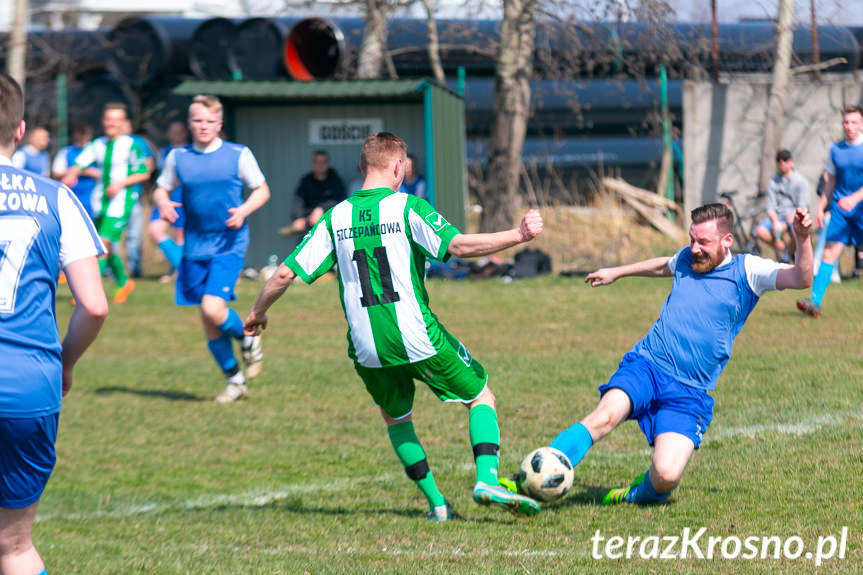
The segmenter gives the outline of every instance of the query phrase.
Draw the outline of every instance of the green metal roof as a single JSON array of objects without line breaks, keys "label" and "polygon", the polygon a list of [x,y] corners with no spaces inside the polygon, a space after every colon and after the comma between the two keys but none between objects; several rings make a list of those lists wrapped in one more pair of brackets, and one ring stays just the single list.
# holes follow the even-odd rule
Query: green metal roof
[{"label": "green metal roof", "polygon": [[395,80],[323,80],[307,82],[295,81],[210,81],[188,80],[183,82],[173,90],[175,94],[184,95],[211,94],[227,99],[262,100],[348,100],[386,98],[414,100],[422,98],[422,94],[427,87],[443,91],[460,98],[458,94],[427,79],[397,79]]}]

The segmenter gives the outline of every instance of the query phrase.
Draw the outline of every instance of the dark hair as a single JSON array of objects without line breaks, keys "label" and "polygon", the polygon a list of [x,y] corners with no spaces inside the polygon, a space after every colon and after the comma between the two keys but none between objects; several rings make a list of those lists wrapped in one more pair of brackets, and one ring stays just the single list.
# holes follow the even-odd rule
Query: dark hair
[{"label": "dark hair", "polygon": [[93,135],[94,131],[91,125],[85,121],[81,121],[76,123],[73,130],[73,135]]},{"label": "dark hair", "polygon": [[856,113],[863,116],[863,108],[858,105],[845,105],[842,110],[842,115],[844,116],[849,114]]},{"label": "dark hair", "polygon": [[361,154],[360,166],[363,174],[366,174],[369,167],[373,167],[379,169],[386,169],[389,162],[393,155],[398,154],[400,158],[405,155],[407,147],[405,141],[393,134],[388,132],[378,132],[368,137],[364,143]]},{"label": "dark hair", "polygon": [[713,203],[696,208],[690,212],[692,224],[699,224],[713,220],[717,220],[717,227],[723,234],[731,232],[733,226],[734,220],[733,212],[725,204],[719,203]]},{"label": "dark hair", "polygon": [[776,157],[776,161],[787,161],[792,159],[792,155],[790,151],[786,149],[782,149],[777,152]]},{"label": "dark hair", "polygon": [[7,74],[0,72],[0,144],[9,144],[14,142],[15,134],[23,119],[24,111],[24,103],[22,89],[16,80]]},{"label": "dark hair", "polygon": [[322,155],[328,158],[329,158],[329,155],[327,151],[322,149],[319,149],[314,152],[312,156],[318,156]]}]

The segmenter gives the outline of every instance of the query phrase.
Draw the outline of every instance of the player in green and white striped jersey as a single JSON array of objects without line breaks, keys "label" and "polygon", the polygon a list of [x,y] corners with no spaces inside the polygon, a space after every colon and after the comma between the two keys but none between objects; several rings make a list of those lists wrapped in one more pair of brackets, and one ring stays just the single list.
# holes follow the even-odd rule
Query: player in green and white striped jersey
[{"label": "player in green and white striped jersey", "polygon": [[542,218],[536,210],[529,211],[517,229],[488,234],[462,234],[422,199],[396,191],[403,181],[406,161],[406,143],[393,134],[382,132],[369,137],[364,144],[360,163],[365,179],[363,188],[325,213],[264,287],[245,322],[246,334],[256,336],[267,323],[266,313],[297,276],[309,284],[336,266],[340,287],[339,291],[348,325],[348,353],[387,424],[390,440],[407,473],[429,501],[429,519],[446,520],[450,518],[449,506],[437,487],[411,419],[416,380],[424,381],[442,401],[460,402],[469,408],[469,429],[477,470],[477,481],[472,495],[478,504],[496,504],[519,514],[532,515],[541,510],[535,500],[500,489],[497,482],[499,434],[494,396],[488,386],[486,370],[455,337],[448,333],[428,307],[429,298],[424,285],[425,258],[472,257],[490,254],[532,239],[542,231]]},{"label": "player in green and white striped jersey", "polygon": [[122,103],[108,103],[103,108],[102,124],[105,135],[90,142],[77,157],[74,164],[63,177],[62,182],[68,186],[74,186],[80,174],[94,163],[102,173],[92,194],[92,211],[99,236],[108,249],[108,257],[98,261],[103,272],[106,265],[110,268],[118,287],[112,300],[116,303],[124,303],[135,286],[134,281],[129,279],[118,249],[134,206],[138,200],[138,185],[148,180],[151,171],[145,160],[151,153],[143,149],[141,144],[126,133],[128,122],[128,108]]}]

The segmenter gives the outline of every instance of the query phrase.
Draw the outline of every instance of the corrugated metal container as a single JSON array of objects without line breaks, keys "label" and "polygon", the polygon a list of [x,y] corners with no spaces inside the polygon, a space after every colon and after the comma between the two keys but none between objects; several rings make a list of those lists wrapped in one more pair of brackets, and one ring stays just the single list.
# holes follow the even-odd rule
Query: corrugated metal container
[{"label": "corrugated metal container", "polygon": [[[467,192],[466,177],[464,105],[459,95],[426,79],[292,82],[288,81],[251,81],[225,82],[187,81],[175,88],[175,93],[187,96],[204,93],[219,96],[225,107],[225,126],[229,139],[247,145],[255,154],[271,188],[272,198],[266,206],[250,217],[251,242],[246,265],[260,267],[273,252],[281,259],[287,255],[299,238],[280,238],[278,229],[290,223],[295,191],[300,178],[310,171],[311,154],[320,149],[327,151],[332,164],[350,191],[350,184],[359,177],[358,166],[362,144],[369,127],[392,132],[404,139],[422,167],[421,173],[426,177],[429,200],[452,224],[464,230]],[[350,131],[342,128],[356,128],[352,136],[344,137]]]}]

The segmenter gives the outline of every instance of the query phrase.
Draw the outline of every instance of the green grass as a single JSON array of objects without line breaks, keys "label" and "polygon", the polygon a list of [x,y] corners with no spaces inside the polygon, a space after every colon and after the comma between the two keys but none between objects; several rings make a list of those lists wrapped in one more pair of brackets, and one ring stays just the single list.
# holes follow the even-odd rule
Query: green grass
[{"label": "green grass", "polygon": [[[852,282],[829,288],[821,320],[806,319],[794,309],[795,292],[765,295],[736,342],[734,356],[718,384],[714,421],[669,504],[650,508],[598,506],[604,490],[627,483],[649,465],[649,450],[635,423],[627,423],[592,449],[576,471],[573,492],[532,519],[521,519],[472,503],[473,472],[465,409],[440,403],[426,390],[418,391],[414,422],[440,485],[464,520],[440,525],[425,521],[425,502],[406,477],[391,450],[383,423],[346,356],[345,327],[335,284],[293,287],[272,310],[264,342],[266,365],[246,401],[225,407],[211,402],[224,383],[206,349],[196,309],[173,307],[172,287],[142,280],[127,304],[113,307],[100,337],[82,361],[62,413],[57,467],[40,505],[34,539],[53,574],[404,573],[663,573],[814,572],[811,560],[593,560],[590,539],[598,528],[606,536],[665,536],[706,527],[708,536],[797,535],[813,548],[818,536],[835,535],[849,526],[847,557],[825,561],[819,573],[863,571],[863,344],[863,285]],[[429,283],[432,306],[442,321],[486,366],[498,402],[502,433],[502,471],[516,470],[522,456],[586,414],[597,402],[596,386],[608,380],[620,358],[651,325],[670,287],[668,280],[631,279],[593,291],[576,280],[549,278],[506,285],[496,282]],[[241,282],[236,310],[245,315],[261,284]],[[57,298],[61,327],[69,320],[68,291]]]}]

